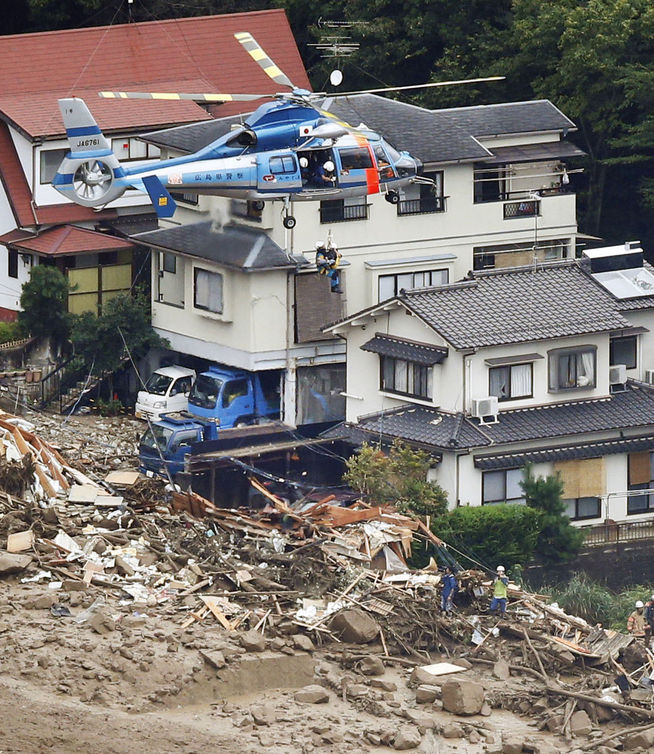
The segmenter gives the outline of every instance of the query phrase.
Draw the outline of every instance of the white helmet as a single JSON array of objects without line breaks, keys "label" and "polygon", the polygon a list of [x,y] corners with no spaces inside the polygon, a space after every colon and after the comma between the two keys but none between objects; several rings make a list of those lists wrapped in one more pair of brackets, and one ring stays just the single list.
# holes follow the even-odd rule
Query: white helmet
[{"label": "white helmet", "polygon": [[299,162],[301,167],[304,168],[308,167],[308,161],[306,157],[300,157]]},{"label": "white helmet", "polygon": [[636,608],[640,608],[644,607],[644,605],[642,601],[638,600],[637,602],[636,600],[635,606]]},{"label": "white helmet", "polygon": [[325,246],[324,242],[322,241],[316,241],[315,245],[316,249],[324,248]]},{"label": "white helmet", "polygon": [[500,572],[504,573],[505,571],[505,570],[504,566],[500,565],[498,566],[497,566],[496,570],[498,573]]},{"label": "white helmet", "polygon": [[329,172],[334,171],[335,167],[334,163],[330,160],[329,160],[325,162],[323,166],[325,170]]}]

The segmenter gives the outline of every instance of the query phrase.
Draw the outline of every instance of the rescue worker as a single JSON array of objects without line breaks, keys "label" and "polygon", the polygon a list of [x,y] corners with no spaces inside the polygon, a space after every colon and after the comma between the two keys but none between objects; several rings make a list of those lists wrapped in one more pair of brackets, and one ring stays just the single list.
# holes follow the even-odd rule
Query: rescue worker
[{"label": "rescue worker", "polygon": [[650,599],[645,605],[645,619],[648,626],[650,630],[649,634],[650,638],[654,633],[654,593]]},{"label": "rescue worker", "polygon": [[342,290],[340,286],[340,271],[337,269],[340,263],[341,255],[337,248],[332,245],[326,246],[321,240],[316,243],[316,256],[315,263],[320,274],[327,275],[330,280],[330,289],[332,293],[342,294]]},{"label": "rescue worker", "polygon": [[627,631],[635,637],[645,641],[646,633],[646,621],[644,611],[644,605],[642,601],[638,600],[635,604],[635,609],[629,616],[627,622]]},{"label": "rescue worker", "polygon": [[450,567],[446,565],[442,580],[441,603],[441,611],[446,614],[451,614],[453,606],[452,602],[454,594],[458,591],[458,583],[456,578]]},{"label": "rescue worker", "polygon": [[505,617],[508,597],[508,585],[509,581],[506,575],[504,566],[498,564],[496,571],[496,575],[493,582],[493,596],[490,605],[490,611],[494,616],[499,608],[500,613],[500,617]]}]

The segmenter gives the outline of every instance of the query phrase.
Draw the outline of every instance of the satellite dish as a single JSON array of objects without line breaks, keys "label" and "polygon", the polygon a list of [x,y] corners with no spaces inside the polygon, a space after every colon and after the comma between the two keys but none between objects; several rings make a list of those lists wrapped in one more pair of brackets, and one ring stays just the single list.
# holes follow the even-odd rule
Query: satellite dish
[{"label": "satellite dish", "polygon": [[342,83],[343,79],[343,75],[340,70],[336,69],[331,72],[330,77],[330,82],[332,86],[338,86]]}]

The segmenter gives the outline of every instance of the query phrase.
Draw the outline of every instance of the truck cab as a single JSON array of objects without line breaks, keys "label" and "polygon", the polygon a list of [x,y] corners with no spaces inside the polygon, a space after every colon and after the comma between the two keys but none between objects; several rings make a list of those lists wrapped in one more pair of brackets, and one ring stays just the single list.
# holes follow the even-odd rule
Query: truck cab
[{"label": "truck cab", "polygon": [[154,371],[148,380],[144,390],[138,392],[135,410],[135,417],[158,421],[162,414],[186,410],[190,391],[196,376],[195,370],[175,365],[174,366],[162,367]]},{"label": "truck cab", "polygon": [[152,423],[140,440],[139,451],[140,471],[149,475],[153,473],[166,476],[166,466],[172,478],[178,473],[184,469],[185,456],[191,452],[191,445],[217,438],[217,429],[214,422],[200,422],[190,417],[181,415],[168,415],[157,421]]},{"label": "truck cab", "polygon": [[212,366],[206,371],[198,375],[188,399],[188,411],[193,416],[215,421],[223,428],[255,424],[263,420],[275,419],[279,417],[280,402],[279,395],[279,372],[266,372],[258,373],[231,369],[227,367]]}]

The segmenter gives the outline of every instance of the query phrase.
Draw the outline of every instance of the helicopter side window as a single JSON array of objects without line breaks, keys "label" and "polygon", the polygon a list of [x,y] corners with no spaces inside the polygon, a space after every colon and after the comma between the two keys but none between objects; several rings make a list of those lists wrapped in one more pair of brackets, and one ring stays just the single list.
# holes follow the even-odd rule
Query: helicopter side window
[{"label": "helicopter side window", "polygon": [[389,179],[394,178],[394,173],[387,156],[383,148],[379,143],[374,147],[374,151],[377,162],[380,178],[385,179]]},{"label": "helicopter side window", "polygon": [[341,160],[342,170],[347,171],[354,169],[365,169],[373,167],[371,156],[368,150],[364,148],[345,148],[339,150],[340,160]]},{"label": "helicopter side window", "polygon": [[295,173],[297,169],[295,158],[292,156],[280,156],[276,157],[271,157],[269,162],[270,172],[274,174],[291,173]]}]

